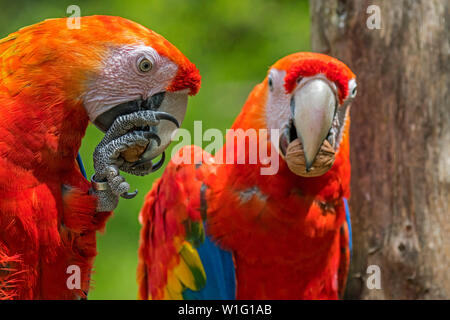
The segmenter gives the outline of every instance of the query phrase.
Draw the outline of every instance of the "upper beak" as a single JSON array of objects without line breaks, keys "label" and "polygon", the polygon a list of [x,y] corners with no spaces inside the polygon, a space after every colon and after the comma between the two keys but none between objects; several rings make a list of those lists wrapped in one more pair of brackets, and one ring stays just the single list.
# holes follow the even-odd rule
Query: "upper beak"
[{"label": "upper beak", "polygon": [[303,85],[297,89],[291,99],[291,110],[296,131],[298,137],[302,143],[305,156],[306,166],[306,170],[310,169],[318,153],[323,142],[326,138],[331,128],[336,107],[336,98],[335,94],[327,82],[321,79],[313,79],[308,81]]}]

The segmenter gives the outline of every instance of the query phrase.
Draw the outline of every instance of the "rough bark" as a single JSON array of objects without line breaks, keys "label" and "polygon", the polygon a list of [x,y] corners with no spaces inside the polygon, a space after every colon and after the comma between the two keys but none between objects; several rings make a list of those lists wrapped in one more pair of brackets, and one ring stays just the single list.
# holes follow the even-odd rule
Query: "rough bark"
[{"label": "rough bark", "polygon": [[[346,295],[348,299],[450,299],[450,121],[449,0],[348,1],[328,0],[310,0],[312,45],[313,50],[335,56],[350,66],[357,76],[358,94],[351,111],[351,136],[352,192],[350,203],[353,223],[354,251]],[[367,285],[367,269],[368,265],[378,265],[381,270],[381,289],[369,289]],[[381,13],[381,29],[368,29],[366,22],[370,15],[367,11],[368,5],[378,5]]]}]

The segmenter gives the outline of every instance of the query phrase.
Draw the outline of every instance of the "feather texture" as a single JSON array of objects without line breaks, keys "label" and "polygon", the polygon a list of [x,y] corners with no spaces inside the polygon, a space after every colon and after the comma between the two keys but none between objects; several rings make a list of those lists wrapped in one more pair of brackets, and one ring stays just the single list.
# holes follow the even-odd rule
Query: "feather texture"
[{"label": "feather texture", "polygon": [[[140,220],[143,225],[139,254],[140,260],[138,268],[139,298],[144,299],[193,299],[206,298],[211,299],[226,298],[230,299],[230,293],[234,294],[234,289],[229,287],[229,282],[224,279],[225,274],[234,279],[234,269],[231,254],[222,250],[213,244],[205,234],[204,223],[201,210],[201,192],[204,176],[209,173],[203,170],[199,163],[194,162],[195,152],[203,152],[197,147],[192,146],[181,149],[178,155],[180,159],[187,155],[191,160],[190,165],[177,164],[171,161],[160,179],[155,182],[152,190],[146,197],[144,206],[140,214]],[[207,159],[212,157],[204,151],[203,156]]]},{"label": "feather texture", "polygon": [[[0,40],[0,299],[74,299],[85,298],[90,286],[90,278],[96,251],[96,232],[103,229],[110,212],[96,212],[96,198],[90,194],[90,184],[82,174],[83,169],[76,164],[76,157],[89,120],[83,105],[83,99],[88,82],[98,74],[111,47],[138,44],[150,45],[162,55],[177,63],[178,75],[185,80],[174,79],[173,87],[190,89],[192,94],[199,88],[199,73],[181,52],[161,36],[138,24],[119,17],[93,16],[81,17],[81,29],[68,29],[66,19],[52,19],[24,28]],[[67,285],[68,274],[67,270],[70,265],[77,265],[81,271],[81,288],[69,289]]]},{"label": "feather texture", "polygon": [[[212,158],[208,155],[203,157],[204,162],[197,170],[195,165],[181,165],[169,164],[161,180],[156,183],[147,197],[141,214],[143,226],[141,237],[139,278],[141,299],[149,297],[156,299],[165,297],[159,290],[167,286],[169,273],[180,261],[180,245],[190,237],[190,243],[196,242],[189,234],[201,235],[196,231],[188,232],[191,221],[203,222],[206,233],[205,241],[196,247],[207,277],[205,287],[183,291],[183,298],[294,299],[337,299],[344,289],[350,260],[350,228],[347,204],[344,198],[350,197],[349,124],[346,120],[333,166],[325,174],[315,177],[300,177],[290,171],[285,161],[279,156],[279,171],[273,175],[260,175],[262,163],[249,164],[249,147],[245,151],[246,164],[237,164],[237,144],[234,142],[234,164],[227,164],[226,157],[230,155],[226,145]],[[313,53],[299,53],[284,57],[272,67],[286,72],[285,89],[289,94],[298,77],[314,75],[320,73],[336,84],[341,102],[348,96],[347,82],[355,76],[345,65],[333,58]],[[266,106],[269,89],[267,78],[254,88],[233,125],[232,129],[255,129],[259,137],[260,129],[267,129],[266,116]],[[203,291],[211,284],[211,291]],[[270,150],[269,140],[266,150]]]}]

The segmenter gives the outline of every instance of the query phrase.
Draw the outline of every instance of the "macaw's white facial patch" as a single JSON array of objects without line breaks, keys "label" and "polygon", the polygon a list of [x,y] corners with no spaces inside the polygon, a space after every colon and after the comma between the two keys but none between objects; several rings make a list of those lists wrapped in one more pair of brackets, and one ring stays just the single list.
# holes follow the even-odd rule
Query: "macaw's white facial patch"
[{"label": "macaw's white facial patch", "polygon": [[[281,130],[290,119],[289,98],[285,91],[284,84],[284,79],[287,73],[283,70],[271,69],[268,76],[268,82],[269,90],[266,107],[266,120],[268,129]],[[270,135],[272,145],[279,154],[279,143],[278,138],[273,135]]]},{"label": "macaw's white facial patch", "polygon": [[[175,77],[177,73],[178,68],[176,64],[167,58],[159,55],[152,47],[141,45],[134,46],[124,46],[111,48],[101,65],[99,74],[88,83],[86,94],[83,96],[84,106],[92,122],[101,114],[122,103],[137,100],[145,100],[155,94],[161,92],[165,91]],[[146,63],[142,64],[143,59]]]},{"label": "macaw's white facial patch", "polygon": [[290,115],[289,103],[290,99],[289,95],[285,93],[284,80],[286,73],[284,70],[271,69],[269,73],[268,79],[269,91],[266,108],[266,118],[268,129],[281,129],[289,119]]},{"label": "macaw's white facial patch", "polygon": [[348,98],[354,98],[356,96],[357,92],[357,84],[355,79],[350,79],[348,83],[348,87],[349,93]]},{"label": "macaw's white facial patch", "polygon": [[147,145],[142,143],[121,151],[120,156],[127,161],[120,166],[120,170],[137,175],[143,175],[158,169],[163,162],[163,157],[156,165],[153,160],[158,156],[162,154],[170,143],[172,134],[183,121],[187,106],[189,89],[174,91],[166,91],[177,75],[178,66],[167,58],[160,56],[152,47],[142,46],[128,46],[112,48],[104,59],[97,75],[87,84],[88,88],[83,98],[84,104],[90,119],[100,129],[108,135],[127,134],[136,131],[135,136],[144,135],[149,136]]}]

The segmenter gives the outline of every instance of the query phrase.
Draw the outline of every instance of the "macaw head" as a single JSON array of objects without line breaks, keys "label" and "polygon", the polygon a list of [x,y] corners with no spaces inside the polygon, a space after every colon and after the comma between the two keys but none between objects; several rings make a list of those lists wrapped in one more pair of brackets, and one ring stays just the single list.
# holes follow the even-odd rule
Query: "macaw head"
[{"label": "macaw head", "polygon": [[336,59],[322,54],[301,52],[287,56],[280,60],[271,67],[263,84],[266,88],[267,93],[266,106],[266,122],[269,129],[280,129],[280,140],[271,142],[287,163],[290,170],[299,175],[308,177],[322,175],[330,169],[334,161],[335,153],[337,153],[345,130],[345,124],[348,118],[349,106],[356,94],[356,85],[355,76],[347,66]]},{"label": "macaw head", "polygon": [[69,105],[84,108],[90,120],[101,130],[105,132],[118,116],[141,110],[152,109],[168,113],[178,121],[161,121],[155,132],[161,138],[161,144],[151,150],[151,158],[161,153],[170,142],[171,133],[176,129],[175,122],[182,123],[185,114],[189,95],[194,95],[199,91],[201,77],[195,65],[188,60],[179,50],[160,35],[136,23],[123,18],[110,16],[91,16],[80,18],[79,28],[73,28],[67,19],[52,19],[24,28],[0,41],[0,70],[3,74],[3,84],[9,89],[11,96],[26,94],[28,100],[45,101],[50,105],[62,102],[65,108]]}]

